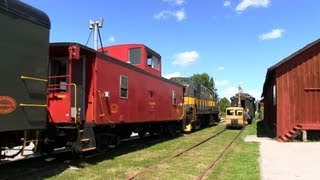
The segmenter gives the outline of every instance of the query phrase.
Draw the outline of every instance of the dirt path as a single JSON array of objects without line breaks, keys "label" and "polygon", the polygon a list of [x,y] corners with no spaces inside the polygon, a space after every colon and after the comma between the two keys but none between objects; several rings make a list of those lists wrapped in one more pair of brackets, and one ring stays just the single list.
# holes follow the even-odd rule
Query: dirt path
[{"label": "dirt path", "polygon": [[297,179],[302,180],[311,180],[320,179],[320,142],[297,142],[281,143],[271,139],[267,138],[258,138],[255,136],[248,136],[244,141],[251,141],[260,142],[260,159],[261,179],[266,180],[293,180]]}]

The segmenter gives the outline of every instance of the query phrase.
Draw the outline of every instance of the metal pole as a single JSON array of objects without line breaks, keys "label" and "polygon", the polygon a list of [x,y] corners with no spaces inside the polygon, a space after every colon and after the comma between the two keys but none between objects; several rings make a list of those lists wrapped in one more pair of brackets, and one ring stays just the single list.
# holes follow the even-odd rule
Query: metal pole
[{"label": "metal pole", "polygon": [[240,100],[241,97],[242,89],[240,85],[239,84],[238,91],[238,107],[241,107],[241,98]]},{"label": "metal pole", "polygon": [[101,20],[95,21],[90,20],[89,23],[89,28],[92,29],[93,33],[93,47],[96,51],[98,48],[99,29],[97,28],[102,28],[103,26],[103,18],[99,19]]},{"label": "metal pole", "polygon": [[94,42],[93,46],[96,51],[98,48],[98,22],[94,22],[93,27],[94,38],[93,36],[94,40],[94,41],[93,44]]}]

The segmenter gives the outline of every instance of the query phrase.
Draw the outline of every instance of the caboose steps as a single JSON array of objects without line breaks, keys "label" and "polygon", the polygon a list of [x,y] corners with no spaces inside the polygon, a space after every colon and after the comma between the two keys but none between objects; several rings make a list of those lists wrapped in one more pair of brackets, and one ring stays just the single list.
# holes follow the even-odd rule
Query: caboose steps
[{"label": "caboose steps", "polygon": [[95,150],[97,148],[95,147],[89,147],[91,148],[86,148],[82,149],[82,152],[87,152],[88,151]]},{"label": "caboose steps", "polygon": [[83,126],[85,127],[79,127],[78,132],[77,138],[76,142],[73,143],[73,149],[76,153],[80,153],[89,151],[94,150],[96,149],[96,145],[94,133],[92,127],[87,127]]}]

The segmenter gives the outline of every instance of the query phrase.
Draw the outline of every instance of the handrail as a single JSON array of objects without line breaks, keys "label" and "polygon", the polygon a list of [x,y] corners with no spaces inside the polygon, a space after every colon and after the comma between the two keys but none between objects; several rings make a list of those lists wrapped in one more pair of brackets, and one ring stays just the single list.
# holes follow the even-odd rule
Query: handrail
[{"label": "handrail", "polygon": [[108,122],[113,123],[114,123],[114,122],[107,118],[104,110],[101,97],[101,93],[100,90],[97,90],[97,91],[99,95],[99,100],[101,109],[103,114],[100,114],[100,117],[104,117],[104,120],[105,118]]},{"label": "handrail", "polygon": [[71,75],[58,75],[56,76],[48,76],[49,79],[57,78],[68,77]]},{"label": "handrail", "polygon": [[45,104],[31,104],[23,103],[18,104],[22,107],[47,107],[47,105]]},{"label": "handrail", "polygon": [[102,114],[100,114],[100,117],[105,116],[105,114],[102,102],[101,98],[101,94],[100,90],[97,90],[97,91],[99,95],[99,99],[101,110],[102,110]]},{"label": "handrail", "polygon": [[[71,84],[67,84],[74,87],[74,101],[75,115],[75,123],[78,122],[78,119],[77,114],[78,116],[77,112],[78,114],[77,109],[77,85],[74,83],[69,83]],[[81,123],[80,120],[79,123]]]},{"label": "handrail", "polygon": [[21,79],[26,80],[31,80],[38,81],[47,82],[48,80],[47,79],[39,78],[32,77],[28,76],[20,76]]},{"label": "handrail", "polygon": [[182,108],[183,110],[181,115],[179,119],[180,120],[186,119],[185,118],[185,108],[184,104],[182,104]]}]

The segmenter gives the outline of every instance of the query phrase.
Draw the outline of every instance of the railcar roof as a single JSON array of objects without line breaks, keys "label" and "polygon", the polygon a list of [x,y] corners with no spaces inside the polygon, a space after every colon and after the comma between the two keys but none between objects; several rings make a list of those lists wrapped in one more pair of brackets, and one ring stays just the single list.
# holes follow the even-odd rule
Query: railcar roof
[{"label": "railcar roof", "polygon": [[29,5],[17,0],[0,0],[0,9],[5,11],[13,13],[17,15],[34,23],[38,24],[47,28],[50,29],[51,25],[50,20],[46,13],[35,8]]},{"label": "railcar roof", "polygon": [[152,76],[156,78],[161,79],[169,83],[174,84],[181,87],[185,87],[184,86],[171,80],[165,78],[161,76],[156,76],[145,71],[133,65],[129,64],[125,62],[123,62],[113,57],[109,56],[106,54],[99,51],[97,51],[91,48],[86,46],[79,43],[73,42],[53,42],[55,43],[50,43],[50,46],[64,46],[77,45],[81,48],[92,53],[94,53],[99,57],[107,57],[113,62],[122,64],[122,65],[132,69],[133,70],[138,71],[142,73],[149,74],[147,75]]}]

